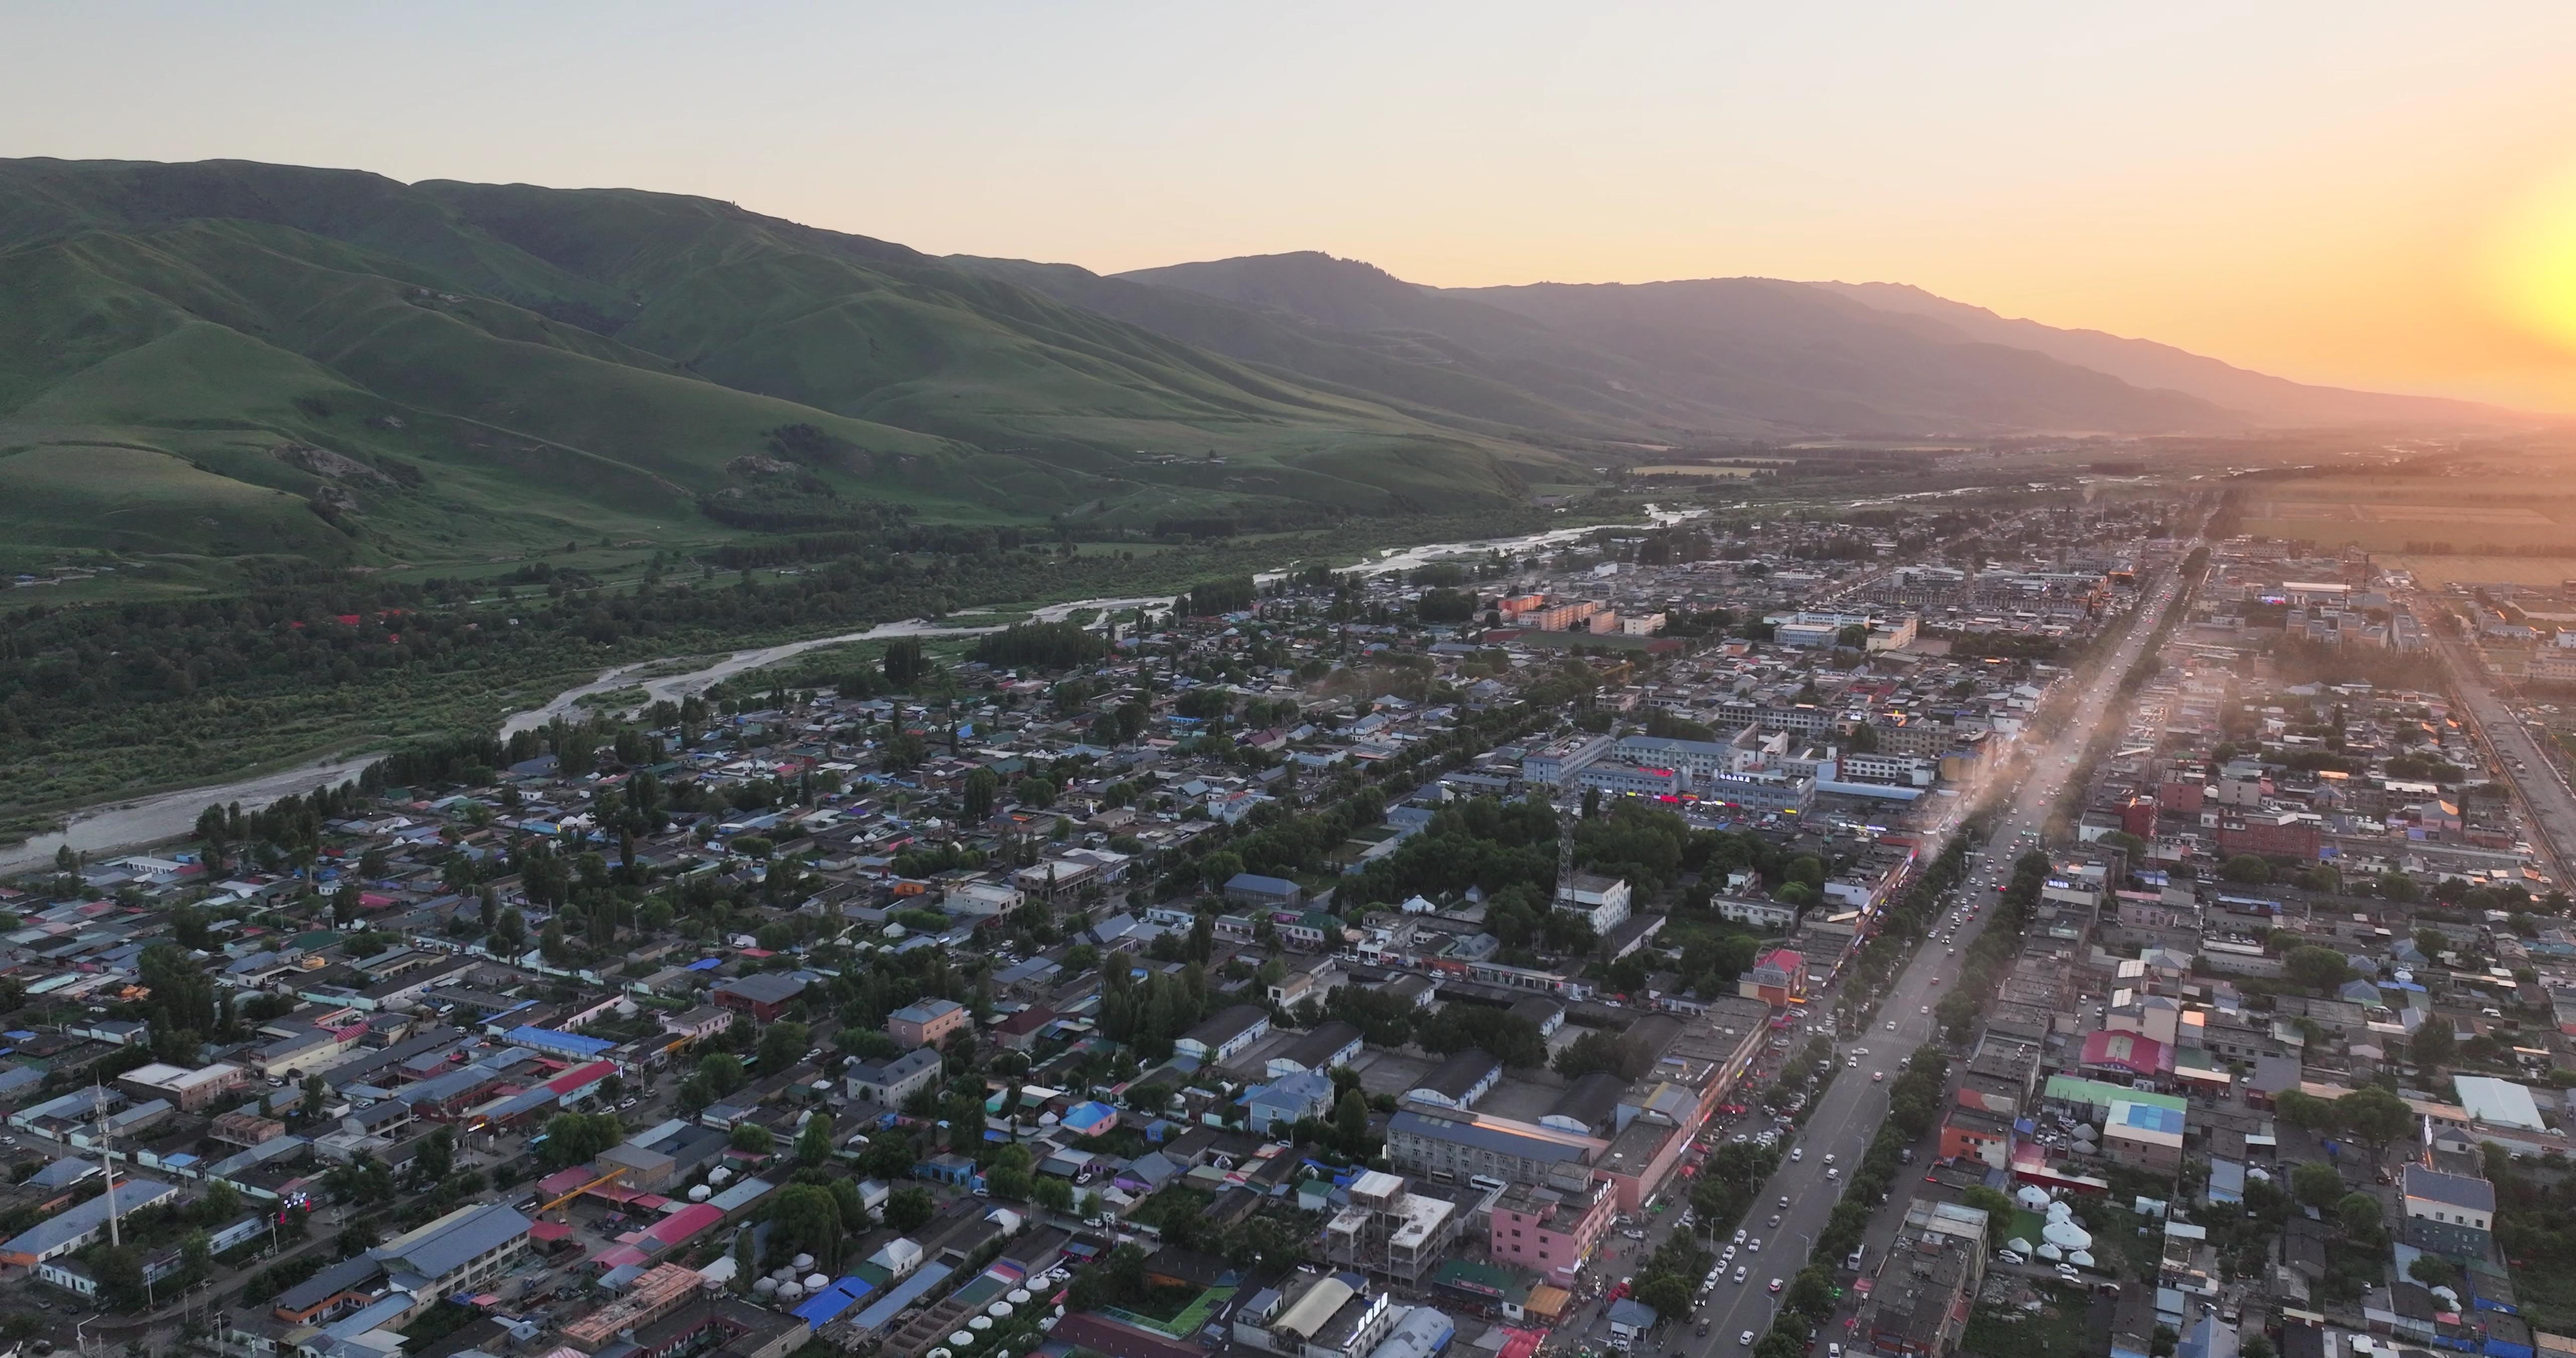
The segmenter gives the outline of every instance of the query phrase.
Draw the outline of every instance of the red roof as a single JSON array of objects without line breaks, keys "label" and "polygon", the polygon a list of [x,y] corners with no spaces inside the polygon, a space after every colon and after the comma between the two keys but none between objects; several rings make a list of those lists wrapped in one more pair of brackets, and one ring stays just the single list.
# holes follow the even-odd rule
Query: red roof
[{"label": "red roof", "polygon": [[2174,1068],[2174,1053],[2168,1045],[2140,1034],[2107,1029],[2094,1032],[2086,1038],[2082,1060],[2084,1067],[2108,1067],[2120,1069],[2139,1076],[2170,1074]]},{"label": "red roof", "polygon": [[569,1094],[597,1082],[616,1072],[615,1063],[607,1061],[596,1061],[571,1070],[546,1082],[546,1087],[559,1095]]}]

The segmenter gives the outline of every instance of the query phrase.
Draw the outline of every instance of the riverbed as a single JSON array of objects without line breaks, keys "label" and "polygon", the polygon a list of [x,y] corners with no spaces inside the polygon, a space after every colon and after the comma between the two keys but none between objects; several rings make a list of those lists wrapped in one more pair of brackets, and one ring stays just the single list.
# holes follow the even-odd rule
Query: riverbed
[{"label": "riverbed", "polygon": [[[208,804],[239,802],[247,811],[356,777],[377,755],[326,755],[312,764],[237,780],[85,808],[67,818],[65,828],[0,850],[0,875],[42,868],[64,846],[93,855],[179,838],[191,834],[197,817]],[[1002,625],[963,622],[975,612],[962,612],[947,619],[908,619],[847,633],[740,651],[683,672],[642,677],[673,662],[669,656],[604,669],[595,679],[559,693],[543,705],[511,714],[501,723],[502,736],[543,727],[556,718],[577,715],[583,697],[640,688],[647,704],[700,694],[724,680],[821,648],[893,638],[973,636],[1002,630]],[[1387,551],[1343,570],[1371,576],[1415,569],[1442,557],[1520,552],[1569,542],[1602,528],[1667,526],[1691,515],[1647,506],[1646,524],[1620,525],[1589,524],[1506,538],[1428,544]],[[1033,609],[1034,619],[1053,623],[1085,610],[1109,612],[1170,607],[1175,595],[1086,599]],[[1258,574],[1262,584],[1285,578],[1284,570]]]}]

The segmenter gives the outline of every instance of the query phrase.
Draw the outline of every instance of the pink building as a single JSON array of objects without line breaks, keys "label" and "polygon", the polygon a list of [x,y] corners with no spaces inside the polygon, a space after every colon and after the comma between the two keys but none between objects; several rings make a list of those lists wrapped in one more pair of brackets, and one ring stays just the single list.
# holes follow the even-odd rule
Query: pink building
[{"label": "pink building", "polygon": [[1617,1193],[1609,1180],[1596,1180],[1582,1194],[1515,1184],[1497,1201],[1491,1212],[1490,1257],[1494,1262],[1539,1273],[1555,1286],[1571,1287],[1582,1265],[1593,1256],[1618,1210]]}]

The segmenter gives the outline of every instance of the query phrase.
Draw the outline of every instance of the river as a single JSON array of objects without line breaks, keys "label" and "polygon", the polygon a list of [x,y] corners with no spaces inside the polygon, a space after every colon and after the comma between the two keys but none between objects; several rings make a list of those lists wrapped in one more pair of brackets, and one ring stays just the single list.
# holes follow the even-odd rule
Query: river
[{"label": "river", "polygon": [[[64,846],[92,855],[186,837],[207,804],[240,802],[246,810],[353,778],[378,756],[372,753],[327,755],[311,764],[239,780],[89,807],[68,816],[65,828],[0,850],[0,875],[43,867]],[[674,674],[639,677],[672,663],[668,657],[616,666],[536,707],[512,714],[501,725],[502,736],[544,726],[557,717],[576,714],[583,697],[639,687],[650,701],[673,701],[705,691],[725,679],[768,666],[818,648],[904,636],[965,636],[1001,630],[1001,625],[956,622],[975,614],[968,610],[945,620],[909,619],[842,634],[735,652],[701,667]],[[1390,549],[1345,570],[1372,576],[1413,569],[1445,555],[1499,551],[1515,553],[1571,541],[1605,527],[1642,528],[1667,525],[1692,515],[1647,505],[1648,523],[1633,525],[1586,525],[1519,536]],[[1079,611],[1169,607],[1174,595],[1087,599],[1034,609],[1037,621],[1061,621]],[[1256,577],[1265,584],[1285,577],[1275,570]]]}]

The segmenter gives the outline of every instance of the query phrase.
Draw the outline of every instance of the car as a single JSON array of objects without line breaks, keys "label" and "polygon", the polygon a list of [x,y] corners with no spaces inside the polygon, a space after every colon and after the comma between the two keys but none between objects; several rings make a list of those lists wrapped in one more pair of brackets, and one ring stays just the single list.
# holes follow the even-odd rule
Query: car
[{"label": "car", "polygon": [[1740,1246],[1731,1244],[1725,1247],[1720,1257],[1720,1265],[1721,1269],[1726,1265],[1731,1264],[1735,1258]]},{"label": "car", "polygon": [[1893,1020],[1888,1020],[1885,1025],[1886,1031],[1891,1032],[1897,1031],[1897,1022]]},{"label": "car", "polygon": [[2059,1263],[2054,1270],[2062,1278],[2071,1282],[2080,1280],[2082,1274],[2074,1265],[2066,1263]]},{"label": "car", "polygon": [[1739,1339],[1739,1346],[1750,1348],[1754,1342],[1755,1334],[1753,1330],[1748,1329],[1741,1332]]},{"label": "car", "polygon": [[1871,1079],[1875,1083],[1884,1081],[1884,1071],[1873,1071]]},{"label": "car", "polygon": [[1748,1238],[1748,1232],[1743,1229],[1739,1229],[1734,1232],[1731,1243],[1736,1246],[1742,1246]]},{"label": "car", "polygon": [[1769,1218],[1768,1223],[1770,1227],[1776,1228],[1781,1224],[1782,1218],[1781,1214],[1777,1213],[1773,1213]]},{"label": "car", "polygon": [[1827,1165],[1833,1165],[1837,1163],[1837,1158],[1835,1154],[1829,1152],[1822,1157],[1823,1163]]},{"label": "car", "polygon": [[1778,1199],[1778,1206],[1785,1211],[1790,1205],[1790,1198],[1786,1195],[1781,1195]]},{"label": "car", "polygon": [[1646,1233],[1640,1229],[1632,1227],[1623,1229],[1620,1233],[1623,1237],[1633,1240],[1642,1240],[1646,1238]]},{"label": "car", "polygon": [[1790,1158],[1792,1162],[1799,1162],[1803,1160],[1803,1148],[1797,1148],[1793,1147],[1790,1153]]},{"label": "car", "polygon": [[1840,1171],[1836,1168],[1828,1168],[1824,1176],[1829,1180],[1838,1180]]},{"label": "car", "polygon": [[1760,1238],[1754,1238],[1748,1241],[1746,1248],[1748,1253],[1756,1253],[1760,1252],[1762,1245]]},{"label": "car", "polygon": [[1928,1005],[1920,1006],[1920,1013],[1924,1015],[1929,1015],[1930,1009]]},{"label": "car", "polygon": [[1710,1332],[1710,1321],[1702,1320],[1697,1323],[1694,1332],[1696,1336],[1704,1337]]},{"label": "car", "polygon": [[1846,1067],[1856,1069],[1860,1060],[1857,1055],[1847,1058]]},{"label": "car", "polygon": [[1731,1276],[1732,1283],[1741,1284],[1747,1281],[1749,1274],[1749,1269],[1745,1266],[1737,1266]]},{"label": "car", "polygon": [[1775,1277],[1769,1281],[1766,1290],[1774,1295],[1783,1291],[1784,1283],[1782,1279]]}]

